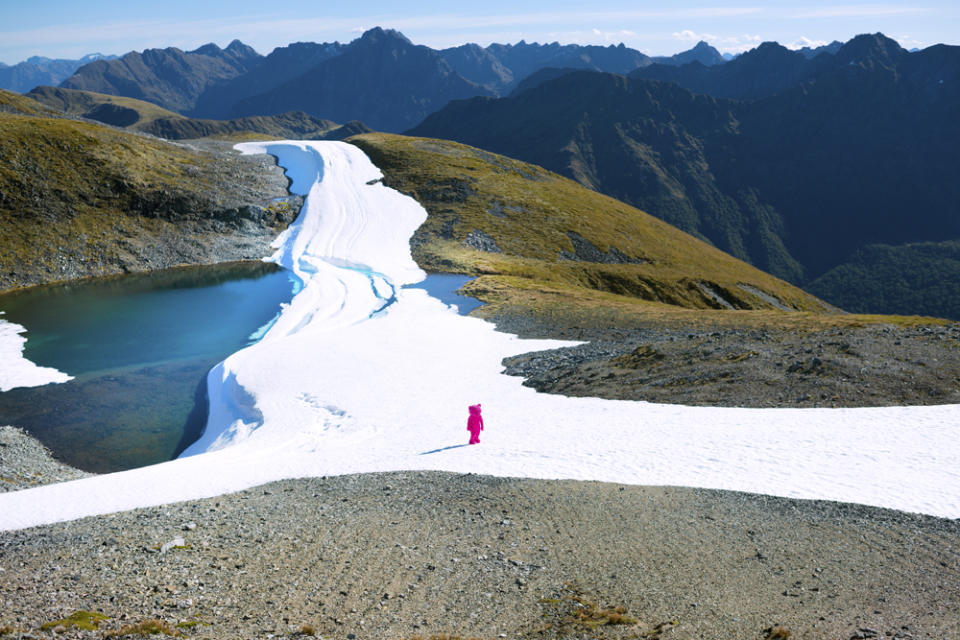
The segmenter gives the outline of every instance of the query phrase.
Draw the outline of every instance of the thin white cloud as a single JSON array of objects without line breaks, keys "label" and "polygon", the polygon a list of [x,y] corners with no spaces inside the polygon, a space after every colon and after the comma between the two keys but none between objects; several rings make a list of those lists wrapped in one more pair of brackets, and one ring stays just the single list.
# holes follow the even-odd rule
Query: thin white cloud
[{"label": "thin white cloud", "polygon": [[755,48],[767,39],[759,35],[751,34],[743,34],[718,38],[717,40],[710,43],[716,48],[723,53],[727,53],[738,54]]},{"label": "thin white cloud", "polygon": [[672,34],[674,38],[686,43],[693,43],[701,41],[705,41],[710,42],[718,40],[720,36],[708,33],[697,33],[692,30],[686,29]]},{"label": "thin white cloud", "polygon": [[804,19],[813,18],[862,17],[885,17],[914,14],[929,13],[932,9],[925,7],[898,5],[848,5],[844,6],[834,6],[794,11],[787,11],[786,16],[792,18],[800,18]]},{"label": "thin white cloud", "polygon": [[633,42],[639,38],[635,32],[628,30],[619,30],[605,31],[597,28],[586,30],[558,31],[551,31],[544,34],[548,40],[564,43],[576,42],[581,44],[602,45],[608,45]]},{"label": "thin white cloud", "polygon": [[813,49],[828,44],[828,42],[824,40],[815,40],[802,36],[793,42],[788,44],[784,44],[785,48],[796,50],[806,47]]},{"label": "thin white cloud", "polygon": [[691,44],[701,41],[705,41],[722,52],[733,53],[741,53],[755,47],[765,40],[760,35],[750,34],[745,34],[726,36],[722,36],[709,33],[699,33],[689,29],[672,33],[674,38],[686,44]]},{"label": "thin white cloud", "polygon": [[918,39],[911,35],[907,34],[908,35],[903,35],[891,36],[903,47],[907,49],[923,49],[929,45],[925,42]]}]

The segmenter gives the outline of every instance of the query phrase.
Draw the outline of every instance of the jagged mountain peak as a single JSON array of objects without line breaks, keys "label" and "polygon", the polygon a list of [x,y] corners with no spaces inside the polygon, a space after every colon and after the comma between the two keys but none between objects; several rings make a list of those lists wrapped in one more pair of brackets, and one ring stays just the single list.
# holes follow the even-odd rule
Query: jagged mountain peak
[{"label": "jagged mountain peak", "polygon": [[236,56],[249,57],[259,57],[258,52],[250,46],[237,39],[235,39],[228,44],[228,46],[223,50]]},{"label": "jagged mountain peak", "polygon": [[203,45],[194,50],[189,52],[195,54],[213,56],[220,54],[222,50],[219,46],[212,42]]},{"label": "jagged mountain peak", "polygon": [[835,55],[838,61],[842,63],[870,61],[876,62],[886,66],[891,66],[908,53],[896,41],[887,37],[880,32],[872,34],[862,34],[855,37],[842,46]]},{"label": "jagged mountain peak", "polygon": [[414,45],[411,41],[399,31],[392,29],[384,29],[378,26],[368,30],[361,35],[354,43],[367,45],[374,44],[391,44],[409,46]]},{"label": "jagged mountain peak", "polygon": [[776,42],[762,42],[755,48],[742,54],[733,61],[729,63],[743,69],[750,68],[778,68],[783,65],[803,65],[807,59],[802,53],[790,49]]},{"label": "jagged mountain peak", "polygon": [[701,40],[691,49],[669,56],[657,56],[652,59],[655,64],[663,64],[676,66],[694,63],[698,63],[705,66],[721,65],[725,63],[725,59],[718,50],[705,41]]},{"label": "jagged mountain peak", "polygon": [[776,41],[765,41],[753,49],[744,53],[741,58],[760,55],[788,54],[792,51]]}]

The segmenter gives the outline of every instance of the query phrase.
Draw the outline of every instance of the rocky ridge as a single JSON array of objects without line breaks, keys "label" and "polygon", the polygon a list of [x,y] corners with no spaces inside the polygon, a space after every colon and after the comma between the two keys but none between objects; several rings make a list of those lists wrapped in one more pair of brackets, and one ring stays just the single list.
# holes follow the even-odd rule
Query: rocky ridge
[{"label": "rocky ridge", "polygon": [[656,326],[602,329],[552,325],[517,316],[494,316],[498,329],[526,336],[589,340],[585,345],[520,355],[504,360],[505,373],[523,377],[525,385],[550,393],[690,405],[741,407],[852,407],[960,404],[960,324],[908,326],[882,325],[812,329],[765,327],[670,327]]}]

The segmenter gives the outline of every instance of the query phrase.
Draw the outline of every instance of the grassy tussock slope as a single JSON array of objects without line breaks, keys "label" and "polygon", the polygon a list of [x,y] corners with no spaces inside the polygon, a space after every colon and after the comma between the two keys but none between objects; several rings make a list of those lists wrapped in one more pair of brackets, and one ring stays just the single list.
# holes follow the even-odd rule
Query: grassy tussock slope
[{"label": "grassy tussock slope", "polygon": [[353,137],[348,140],[363,149],[384,172],[387,184],[413,196],[425,206],[431,216],[413,238],[415,260],[426,268],[484,275],[471,286],[472,293],[490,302],[505,304],[523,299],[530,305],[632,307],[650,310],[713,309],[768,310],[784,307],[797,311],[821,313],[830,310],[820,300],[641,211],[536,166],[453,142],[376,133]]},{"label": "grassy tussock slope", "polygon": [[54,110],[31,99],[19,94],[5,90],[0,89],[0,113],[15,113],[31,115],[36,115],[55,114]]},{"label": "grassy tussock slope", "polygon": [[339,139],[371,130],[360,122],[351,122],[344,125],[314,117],[302,112],[292,112],[269,116],[256,116],[226,120],[217,120],[188,118],[148,102],[131,98],[80,90],[40,86],[29,92],[27,96],[46,106],[70,116],[79,117],[171,140],[195,139],[204,137],[235,140],[246,139]]},{"label": "grassy tussock slope", "polygon": [[[235,164],[164,142],[94,124],[65,119],[0,113],[0,290],[42,282],[216,260],[210,252],[211,238],[237,230],[239,220],[218,219],[248,197],[260,205],[255,181],[239,175]],[[226,256],[222,259],[237,259],[244,256]]]},{"label": "grassy tussock slope", "polygon": [[80,90],[41,86],[30,91],[25,95],[47,106],[72,116],[81,116],[108,122],[117,126],[130,126],[140,129],[158,119],[186,119],[181,115],[152,103],[132,98]]}]

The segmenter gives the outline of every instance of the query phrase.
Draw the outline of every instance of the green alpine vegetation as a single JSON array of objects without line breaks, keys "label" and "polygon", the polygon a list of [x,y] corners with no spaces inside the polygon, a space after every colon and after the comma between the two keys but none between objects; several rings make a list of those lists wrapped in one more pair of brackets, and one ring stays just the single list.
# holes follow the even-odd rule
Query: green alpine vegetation
[{"label": "green alpine vegetation", "polygon": [[69,116],[78,116],[121,127],[130,127],[140,131],[158,119],[186,119],[180,115],[149,102],[128,97],[110,95],[81,90],[58,88],[47,86],[38,86],[23,95]]},{"label": "green alpine vegetation", "polygon": [[272,116],[255,116],[223,120],[189,118],[142,100],[81,90],[41,86],[30,91],[26,96],[63,113],[172,140],[212,137],[231,139],[245,138],[282,139],[338,139],[370,131],[364,124],[355,121],[340,125],[329,120],[319,119],[302,112],[290,112]]},{"label": "green alpine vegetation", "polygon": [[[725,323],[830,324],[864,322],[870,318],[844,315],[815,297],[637,209],[535,165],[449,141],[368,132],[350,138],[384,171],[386,184],[414,196],[430,215],[411,240],[415,260],[426,269],[479,275],[467,291],[489,303],[482,313],[506,311],[581,318],[585,324],[616,326],[638,320]],[[0,91],[0,98],[11,112],[0,115],[0,289],[85,276],[263,256],[269,241],[294,217],[297,202],[267,204],[284,193],[285,181],[267,157],[236,155],[228,142],[192,141],[186,146],[90,122],[49,115],[48,107],[28,98]],[[268,134],[236,131],[220,136],[235,139]],[[90,93],[59,93],[76,99]]]},{"label": "green alpine vegetation", "polygon": [[[44,114],[45,108],[33,100],[0,91],[0,102],[12,106],[16,113],[0,112],[0,291],[29,284],[185,264],[254,257],[245,255],[243,245],[254,245],[254,232],[246,228],[244,217],[256,217],[264,243],[288,223],[295,211],[281,202],[262,210],[243,208],[245,204],[264,205],[284,192],[264,186],[266,168],[241,162],[238,154],[208,153],[87,122],[24,113]],[[223,239],[241,232],[245,237],[228,246]]]},{"label": "green alpine vegetation", "polygon": [[[684,310],[762,310],[776,317],[791,315],[805,318],[835,311],[818,299],[635,208],[591,190],[540,167],[450,141],[376,133],[347,139],[364,150],[384,173],[386,184],[414,197],[428,210],[429,218],[416,232],[411,242],[416,262],[427,269],[480,275],[466,287],[469,293],[487,301],[486,314],[505,307],[521,307],[543,313],[588,311],[594,315],[626,313],[669,314]],[[807,313],[785,314],[785,310]]]}]

